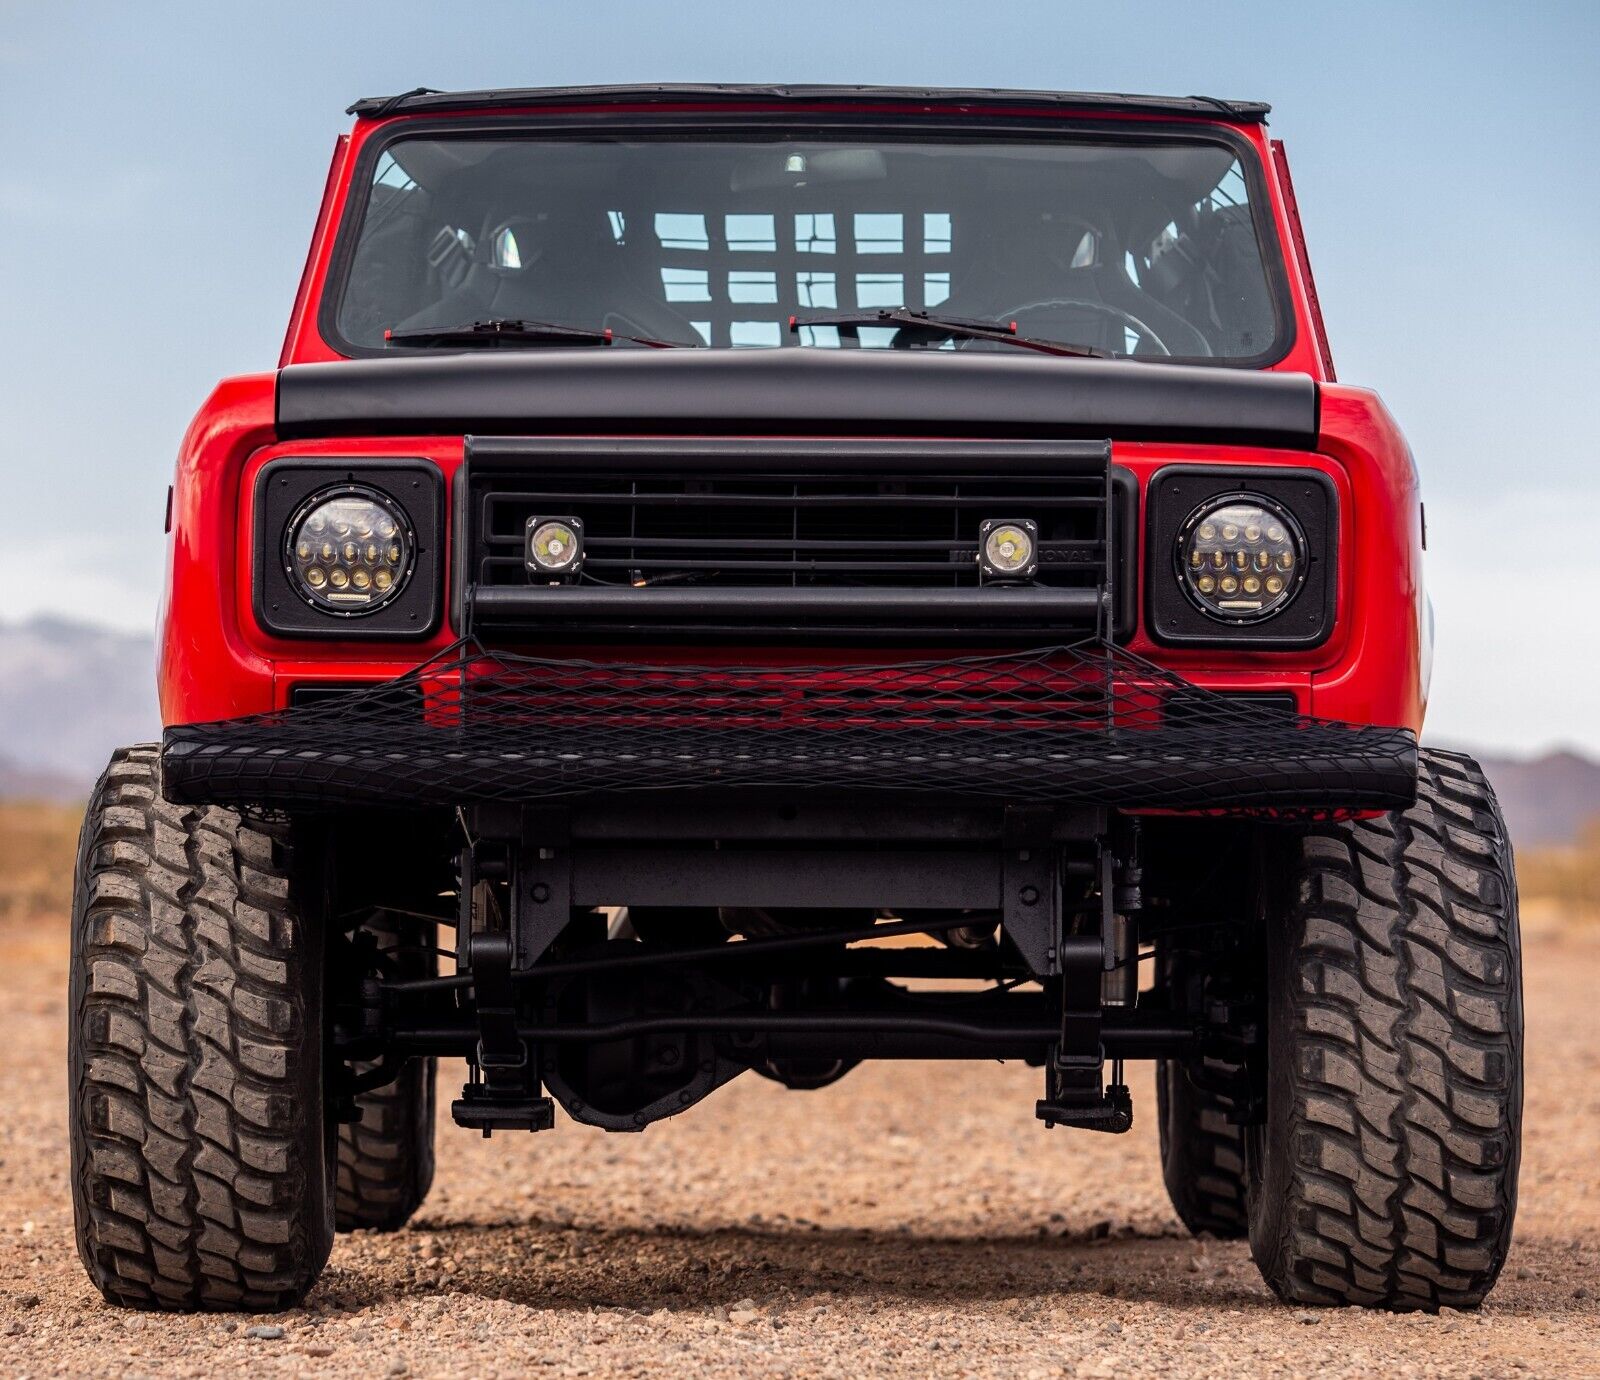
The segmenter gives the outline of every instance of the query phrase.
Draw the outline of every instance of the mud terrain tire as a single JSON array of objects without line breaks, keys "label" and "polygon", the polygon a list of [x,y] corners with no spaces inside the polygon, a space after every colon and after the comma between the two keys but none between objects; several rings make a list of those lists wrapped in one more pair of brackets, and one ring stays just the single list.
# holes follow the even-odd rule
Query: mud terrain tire
[{"label": "mud terrain tire", "polygon": [[1228,1121],[1229,1102],[1192,1084],[1180,1060],[1161,1060],[1155,1069],[1160,1149],[1164,1179],[1170,1199],[1181,1222],[1194,1235],[1208,1234],[1219,1239],[1243,1238],[1247,1231],[1245,1204],[1244,1129]]},{"label": "mud terrain tire", "polygon": [[1267,922],[1268,999],[1267,1123],[1246,1135],[1251,1250],[1268,1284],[1284,1299],[1307,1304],[1357,1304],[1402,1309],[1473,1308],[1490,1290],[1506,1257],[1515,1212],[1522,1097],[1522,1008],[1516,885],[1510,846],[1492,790],[1477,765],[1463,755],[1424,752],[1415,807],[1370,820],[1320,826],[1283,835]]},{"label": "mud terrain tire", "polygon": [[71,1169],[78,1248],[93,1283],[113,1304],[150,1309],[270,1311],[295,1305],[316,1281],[329,1254],[334,1230],[331,1133],[323,1096],[322,959],[319,929],[306,924],[295,902],[287,827],[247,821],[230,809],[172,805],[161,798],[157,750],[146,745],[117,752],[91,798],[80,838],[73,909],[69,1036]]},{"label": "mud terrain tire", "polygon": [[[339,1126],[336,1181],[336,1224],[339,1231],[366,1230],[393,1231],[404,1225],[424,1202],[434,1178],[434,1111],[435,1059],[416,1058],[409,1060],[396,1081],[355,1097],[359,1120]],[[381,946],[397,946],[416,941],[414,927],[381,912],[363,927],[372,932]],[[395,969],[405,978],[429,977],[437,972],[436,954],[415,949],[397,948]]]}]

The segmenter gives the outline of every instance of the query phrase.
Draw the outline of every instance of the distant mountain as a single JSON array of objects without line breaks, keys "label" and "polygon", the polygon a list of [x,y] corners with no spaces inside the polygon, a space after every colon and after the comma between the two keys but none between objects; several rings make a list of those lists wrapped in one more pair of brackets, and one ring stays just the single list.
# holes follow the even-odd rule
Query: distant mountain
[{"label": "distant mountain", "polygon": [[1521,848],[1573,842],[1583,823],[1600,816],[1600,764],[1572,750],[1562,750],[1527,759],[1484,757],[1480,759],[1504,811],[1514,843]]},{"label": "distant mountain", "polygon": [[152,636],[115,631],[55,617],[41,616],[21,623],[0,625],[0,796],[58,799],[83,798],[114,748],[158,736],[160,723],[154,680],[154,645]]},{"label": "distant mountain", "polygon": [[46,768],[27,768],[8,758],[0,757],[0,799],[59,804],[77,804],[83,801],[92,782],[83,778],[56,772]]}]

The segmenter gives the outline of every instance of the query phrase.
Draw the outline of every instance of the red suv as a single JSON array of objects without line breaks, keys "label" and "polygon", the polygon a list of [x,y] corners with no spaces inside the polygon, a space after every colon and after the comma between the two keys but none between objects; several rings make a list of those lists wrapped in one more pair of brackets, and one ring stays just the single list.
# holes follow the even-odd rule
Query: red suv
[{"label": "red suv", "polygon": [[1518,1164],[1522,1042],[1515,878],[1501,814],[1473,761],[1419,748],[1431,654],[1418,477],[1402,435],[1373,393],[1336,384],[1284,155],[1259,104],[1195,98],[840,87],[655,86],[410,94],[359,102],[338,144],[278,370],[220,383],[185,437],[170,503],[170,570],[159,666],[164,737],[113,758],[85,820],[75,898],[71,1060],[74,1194],[82,1259],[108,1300],[138,1307],[270,1309],[294,1304],[318,1277],[337,1229],[403,1224],[430,1188],[436,1060],[466,1061],[453,1120],[481,1132],[549,1130],[557,1101],[576,1123],[638,1131],[746,1073],[813,1090],[867,1059],[1019,1059],[1039,1068],[1042,1123],[1115,1133],[1131,1124],[1125,1061],[1155,1059],[1162,1159],[1176,1212],[1193,1231],[1246,1237],[1271,1288],[1295,1303],[1462,1308],[1483,1299],[1507,1254]]}]

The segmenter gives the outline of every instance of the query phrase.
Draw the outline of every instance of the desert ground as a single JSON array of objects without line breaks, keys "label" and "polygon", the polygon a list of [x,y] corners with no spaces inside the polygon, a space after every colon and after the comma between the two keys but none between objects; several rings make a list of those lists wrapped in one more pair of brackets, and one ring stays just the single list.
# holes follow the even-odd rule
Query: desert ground
[{"label": "desert ground", "polygon": [[[1135,1072],[1136,1129],[1121,1138],[1043,1129],[1031,1115],[1037,1074],[1023,1067],[918,1064],[861,1068],[830,1090],[795,1094],[748,1076],[675,1121],[623,1138],[560,1122],[552,1133],[480,1139],[442,1123],[437,1186],[412,1227],[397,1234],[343,1236],[306,1307],[282,1316],[159,1317],[109,1309],[87,1284],[73,1248],[65,1123],[66,915],[49,878],[28,892],[23,873],[48,870],[51,845],[22,843],[0,859],[13,898],[0,912],[0,1046],[8,1060],[0,1107],[0,1375],[438,1375],[953,1376],[1600,1375],[1600,924],[1568,924],[1544,904],[1527,907],[1527,1124],[1516,1244],[1502,1282],[1481,1311],[1429,1317],[1289,1309],[1268,1296],[1243,1244],[1192,1240],[1172,1215],[1160,1183],[1150,1077]],[[446,1104],[461,1073],[447,1064],[439,1075]]]}]

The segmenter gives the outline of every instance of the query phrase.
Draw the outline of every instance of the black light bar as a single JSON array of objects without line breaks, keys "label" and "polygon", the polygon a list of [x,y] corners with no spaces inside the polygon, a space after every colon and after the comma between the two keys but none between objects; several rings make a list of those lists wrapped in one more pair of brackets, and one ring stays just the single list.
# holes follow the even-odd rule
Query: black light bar
[{"label": "black light bar", "polygon": [[538,587],[480,587],[472,593],[472,619],[475,627],[537,624],[587,618],[690,622],[731,616],[748,619],[854,621],[869,619],[971,619],[1034,624],[1053,621],[1092,623],[1105,601],[1105,592],[1095,588],[986,587],[975,589],[899,588],[869,589],[757,587],[605,587],[567,585]]}]

